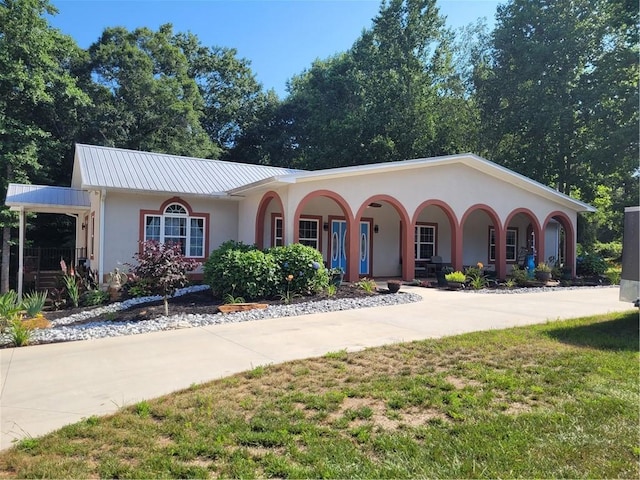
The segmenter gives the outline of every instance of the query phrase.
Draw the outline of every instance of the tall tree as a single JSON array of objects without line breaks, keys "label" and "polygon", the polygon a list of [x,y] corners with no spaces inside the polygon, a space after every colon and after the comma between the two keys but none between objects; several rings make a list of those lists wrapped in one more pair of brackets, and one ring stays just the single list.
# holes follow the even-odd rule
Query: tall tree
[{"label": "tall tree", "polygon": [[[435,0],[391,0],[383,2],[371,28],[364,31],[350,50],[327,59],[314,62],[310,69],[294,77],[289,84],[290,95],[270,118],[272,123],[281,126],[286,135],[274,132],[279,140],[271,143],[275,148],[285,148],[288,165],[312,169],[404,159],[473,149],[477,119],[475,108],[465,90],[460,77],[453,67],[452,34],[444,29],[444,21],[437,9]],[[283,152],[279,150],[268,156],[277,159]]]},{"label": "tall tree", "polygon": [[[489,62],[477,64],[476,85],[482,111],[485,145],[492,158],[532,178],[589,201],[595,200],[602,191],[598,186],[603,185],[617,192],[623,180],[630,184],[638,156],[638,13],[637,6],[627,0],[512,0],[498,8],[496,28],[493,35],[493,50]],[[621,188],[628,193],[628,187]]]},{"label": "tall tree", "polygon": [[218,157],[221,151],[210,139],[201,124],[204,106],[203,99],[195,80],[190,74],[190,63],[170,25],[162,25],[156,33],[144,27],[130,32],[121,27],[107,28],[99,40],[89,48],[91,78],[96,82],[90,87],[95,106],[90,136],[96,143],[128,148],[210,158]]},{"label": "tall tree", "polygon": [[[61,152],[59,140],[69,133],[69,120],[80,106],[88,102],[88,98],[79,90],[75,78],[69,73],[69,66],[81,54],[73,40],[50,27],[43,15],[57,13],[47,0],[0,0],[0,160],[1,176],[0,195],[4,198],[8,183],[13,181],[26,182],[38,176],[46,178],[47,168],[43,169],[43,156],[47,154],[54,156]],[[11,228],[15,223],[15,219],[6,208],[2,208],[0,222],[2,229],[2,259],[0,291],[8,291],[11,236]]]}]

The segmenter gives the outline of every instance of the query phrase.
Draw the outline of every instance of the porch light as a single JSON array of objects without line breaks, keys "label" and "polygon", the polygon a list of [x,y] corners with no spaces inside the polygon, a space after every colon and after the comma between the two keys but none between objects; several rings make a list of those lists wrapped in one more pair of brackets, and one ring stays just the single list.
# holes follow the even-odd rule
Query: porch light
[{"label": "porch light", "polygon": [[379,226],[380,225],[376,224],[374,226],[374,233],[377,233],[375,234],[379,233]]},{"label": "porch light", "polygon": [[324,222],[323,225],[323,229],[324,231],[328,231],[329,227],[329,226],[328,222]]},{"label": "porch light", "polygon": [[81,229],[84,230],[86,229],[87,225],[87,224],[83,222],[81,225]]}]

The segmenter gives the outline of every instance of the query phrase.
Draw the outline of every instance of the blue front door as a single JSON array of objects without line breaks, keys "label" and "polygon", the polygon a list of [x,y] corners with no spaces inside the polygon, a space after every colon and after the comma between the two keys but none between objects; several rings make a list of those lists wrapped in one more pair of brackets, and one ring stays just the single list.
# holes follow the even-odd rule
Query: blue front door
[{"label": "blue front door", "polygon": [[[346,243],[347,237],[347,224],[345,220],[332,220],[331,225],[331,235],[330,244],[331,260],[330,264],[331,268],[341,267],[346,273],[347,265]],[[365,221],[360,221],[359,249],[359,275],[370,275],[370,234],[371,227],[369,222]]]},{"label": "blue front door", "polygon": [[331,225],[331,239],[330,243],[331,249],[331,268],[341,267],[346,273],[347,263],[346,252],[345,247],[346,243],[347,225],[345,220],[332,220]]},{"label": "blue front door", "polygon": [[370,275],[370,223],[365,221],[360,221],[360,227],[359,250],[360,254],[359,263],[359,274],[362,276]]}]

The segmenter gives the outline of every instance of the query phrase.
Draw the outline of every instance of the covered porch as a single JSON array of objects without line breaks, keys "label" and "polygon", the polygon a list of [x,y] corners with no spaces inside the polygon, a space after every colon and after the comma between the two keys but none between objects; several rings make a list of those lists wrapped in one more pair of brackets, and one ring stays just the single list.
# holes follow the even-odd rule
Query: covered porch
[{"label": "covered porch", "polygon": [[[84,220],[90,209],[90,200],[88,192],[73,188],[52,186],[15,184],[11,183],[8,187],[7,195],[5,204],[13,211],[18,213],[18,265],[16,290],[20,299],[22,298],[25,282],[25,266],[29,269],[36,268],[41,272],[42,265],[36,255],[25,255],[26,250],[26,213],[43,213],[67,215],[75,218],[76,226],[75,247],[64,249],[75,267],[83,257],[86,258],[86,239],[82,243],[81,232],[86,232],[87,226]],[[48,269],[52,265],[44,265]],[[38,261],[37,268],[34,262]],[[34,254],[38,250],[33,250]]]}]

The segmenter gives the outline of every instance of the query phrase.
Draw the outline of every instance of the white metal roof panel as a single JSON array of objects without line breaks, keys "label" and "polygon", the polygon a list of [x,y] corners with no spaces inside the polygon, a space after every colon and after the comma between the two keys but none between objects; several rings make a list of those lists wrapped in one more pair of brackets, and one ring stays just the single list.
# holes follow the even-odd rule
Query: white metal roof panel
[{"label": "white metal roof panel", "polygon": [[90,208],[90,201],[88,192],[68,187],[16,184],[11,182],[8,187],[5,204],[10,207],[15,207],[24,206],[28,207],[37,206],[60,207]]},{"label": "white metal roof panel", "polygon": [[181,194],[210,195],[222,195],[237,187],[277,176],[296,174],[298,170],[284,168],[205,159],[90,145],[76,144],[76,157],[79,163],[83,188],[106,188],[142,191],[171,192]]}]

